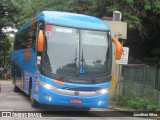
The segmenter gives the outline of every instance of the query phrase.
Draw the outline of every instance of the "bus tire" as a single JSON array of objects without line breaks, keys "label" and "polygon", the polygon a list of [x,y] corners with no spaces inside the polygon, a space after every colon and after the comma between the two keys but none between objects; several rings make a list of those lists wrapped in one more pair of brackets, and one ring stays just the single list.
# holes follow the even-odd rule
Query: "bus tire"
[{"label": "bus tire", "polygon": [[39,103],[31,97],[30,96],[31,106],[35,108],[39,107]]},{"label": "bus tire", "polygon": [[14,92],[19,92],[19,88],[14,84]]},{"label": "bus tire", "polygon": [[81,110],[84,111],[90,111],[91,108],[89,107],[82,107]]},{"label": "bus tire", "polygon": [[39,103],[35,100],[33,99],[32,94],[32,81],[30,79],[29,88],[29,94],[31,105],[31,106],[35,108],[39,106]]},{"label": "bus tire", "polygon": [[19,89],[16,85],[16,78],[14,74],[13,79],[13,87],[14,85],[13,90],[15,92],[19,92]]}]

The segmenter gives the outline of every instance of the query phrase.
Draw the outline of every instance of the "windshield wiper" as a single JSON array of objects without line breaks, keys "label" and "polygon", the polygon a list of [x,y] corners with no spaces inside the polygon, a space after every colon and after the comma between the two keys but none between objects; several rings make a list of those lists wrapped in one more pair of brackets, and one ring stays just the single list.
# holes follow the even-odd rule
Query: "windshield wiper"
[{"label": "windshield wiper", "polygon": [[[78,55],[77,48],[76,49],[76,50],[74,62],[76,66],[76,74],[78,78],[80,72],[80,74],[82,74],[86,72],[85,65],[86,67],[86,64],[83,53],[83,48],[82,51],[82,55],[80,60],[79,62],[78,59],[80,59],[76,56]],[[81,65],[80,65],[80,62],[81,61],[82,65],[81,63]]]},{"label": "windshield wiper", "polygon": [[85,68],[86,64],[83,54],[83,48],[82,50],[81,63],[82,63],[81,68],[80,66],[79,72],[82,74],[86,72]]},{"label": "windshield wiper", "polygon": [[76,50],[74,62],[76,66],[76,74],[78,78],[79,72],[78,67],[79,69],[79,63],[77,63],[79,58],[77,57],[78,53],[77,52],[77,47]]}]

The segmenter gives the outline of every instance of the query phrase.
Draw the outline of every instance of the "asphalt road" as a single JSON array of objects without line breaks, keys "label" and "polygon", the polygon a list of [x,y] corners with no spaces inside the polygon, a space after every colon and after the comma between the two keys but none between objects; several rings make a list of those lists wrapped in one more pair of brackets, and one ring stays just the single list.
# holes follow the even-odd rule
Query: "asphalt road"
[{"label": "asphalt road", "polygon": [[[148,119],[146,120],[151,120],[151,118],[145,117],[132,117],[132,114],[118,111],[108,108],[100,109],[96,108],[92,108],[89,112],[85,112],[75,111],[77,110],[69,107],[60,106],[56,106],[42,105],[38,108],[35,108],[31,107],[29,97],[22,92],[16,92],[18,93],[13,92],[13,87],[11,81],[4,81],[0,80],[1,89],[0,96],[0,116],[4,116],[2,117],[0,117],[0,120],[36,120],[34,119],[43,120],[129,120],[143,120]],[[13,117],[8,117],[11,116]]]}]

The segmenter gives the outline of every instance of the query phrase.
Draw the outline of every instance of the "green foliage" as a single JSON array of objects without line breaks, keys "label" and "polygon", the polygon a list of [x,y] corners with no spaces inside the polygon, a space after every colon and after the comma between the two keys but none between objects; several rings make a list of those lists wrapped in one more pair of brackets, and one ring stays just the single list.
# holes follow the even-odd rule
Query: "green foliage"
[{"label": "green foliage", "polygon": [[134,0],[126,0],[126,3],[129,5],[133,5],[134,4]]},{"label": "green foliage", "polygon": [[106,9],[106,14],[107,12],[109,16],[112,16],[113,12],[116,11],[121,11],[122,7],[117,4],[116,4],[112,6],[107,6]]},{"label": "green foliage", "polygon": [[99,17],[103,17],[109,14],[107,13],[106,12],[106,7],[109,6],[108,1],[109,0],[69,0],[69,1],[66,7],[66,11],[77,13],[86,14],[95,16]]},{"label": "green foliage", "polygon": [[160,112],[160,107],[159,107],[155,110],[158,112]]},{"label": "green foliage", "polygon": [[158,109],[156,105],[152,104],[148,104],[146,109],[148,110],[146,111],[157,111],[157,109]]},{"label": "green foliage", "polygon": [[125,18],[124,19],[128,24],[128,28],[130,29],[134,29],[138,26],[140,25],[141,21],[139,17],[135,15],[130,14],[132,13],[126,12],[124,14]]},{"label": "green foliage", "polygon": [[147,11],[152,9],[152,5],[150,0],[144,0],[144,10],[146,10]]},{"label": "green foliage", "polygon": [[150,5],[149,4],[145,4],[147,5],[144,5],[144,10],[151,10],[152,9]]},{"label": "green foliage", "polygon": [[18,14],[15,18],[16,24],[18,28],[19,28],[27,22],[31,20],[34,16],[38,14],[39,12],[47,10],[58,11],[65,11],[66,9],[66,7],[65,7],[68,2],[69,1],[63,0],[51,0],[53,1],[45,0],[25,0],[22,4],[18,5],[21,6],[21,12],[20,10]]},{"label": "green foliage", "polygon": [[154,8],[155,6],[154,12],[158,14],[160,14],[160,1],[158,0],[154,2]]},{"label": "green foliage", "polygon": [[[1,0],[0,3],[0,12],[1,10],[0,15],[0,20],[1,18],[0,23],[0,28],[1,28],[7,25],[12,25],[14,22],[14,17],[17,16],[17,12],[20,10],[20,2],[19,4],[18,6],[16,0]],[[21,1],[19,0],[19,2]],[[22,4],[22,1],[21,2]]]},{"label": "green foliage", "polygon": [[[0,3],[0,67],[2,67],[4,71],[1,71],[0,75],[2,75],[3,72],[8,72],[6,71],[10,68],[11,58],[11,43],[8,37],[2,32],[2,28],[6,26],[12,26],[14,22],[14,17],[17,16],[17,13],[20,9],[20,3],[18,5],[16,0],[1,0]],[[24,1],[19,1],[21,0],[17,1],[23,3],[22,2]]]},{"label": "green foliage", "polygon": [[[123,16],[123,20],[127,22],[128,24],[128,28],[130,29],[134,29],[139,27],[142,22],[142,17],[148,18],[147,17],[147,11],[153,11],[151,10],[158,12],[160,8],[160,2],[157,0],[154,2],[149,1],[151,0],[141,0],[143,1],[135,0],[112,0],[114,1],[106,0],[59,0],[54,0],[50,1],[46,0],[24,0],[23,2],[20,0],[16,1],[16,0],[11,1],[14,10],[14,7],[18,8],[17,9],[12,11],[18,11],[18,13],[16,16],[15,14],[14,21],[19,24],[16,25],[21,26],[36,15],[38,13],[41,11],[46,10],[50,10],[67,11],[77,13],[92,15],[99,17],[110,16],[112,16],[113,11],[114,11],[118,10],[122,12]],[[7,4],[4,5],[7,6]],[[6,0],[2,0],[4,1]]]},{"label": "green foliage", "polygon": [[147,57],[143,59],[144,63],[149,64],[147,65],[153,66],[159,68],[160,68],[160,48],[156,48],[152,50],[151,49],[151,53],[153,57],[147,58]]},{"label": "green foliage", "polygon": [[125,95],[119,95],[117,96],[118,102],[117,100],[117,105],[123,107],[131,108],[135,110],[146,111],[154,111],[158,110],[157,104],[156,104],[155,100],[151,98],[151,99],[146,98],[142,98],[133,93],[129,93]]},{"label": "green foliage", "polygon": [[0,41],[0,67],[4,68],[3,69],[3,71],[1,71],[0,75],[4,74],[3,73],[3,72],[7,72],[8,68],[9,69],[11,65],[11,42],[10,41],[7,37],[1,40]]}]

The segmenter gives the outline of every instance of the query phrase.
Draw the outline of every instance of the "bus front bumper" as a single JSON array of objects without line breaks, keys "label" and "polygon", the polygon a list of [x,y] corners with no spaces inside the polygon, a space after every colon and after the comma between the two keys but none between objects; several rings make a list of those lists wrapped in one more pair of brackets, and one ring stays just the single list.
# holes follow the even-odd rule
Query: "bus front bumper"
[{"label": "bus front bumper", "polygon": [[63,91],[59,92],[59,91],[57,92],[50,89],[45,88],[43,85],[39,85],[38,100],[37,100],[39,103],[55,105],[73,106],[78,107],[87,107],[102,108],[106,107],[108,103],[108,98],[109,94],[108,93],[102,94],[98,94],[92,93],[89,95],[82,93],[82,95],[76,95],[75,91],[74,90],[74,94],[69,94],[69,91],[66,95]]}]

